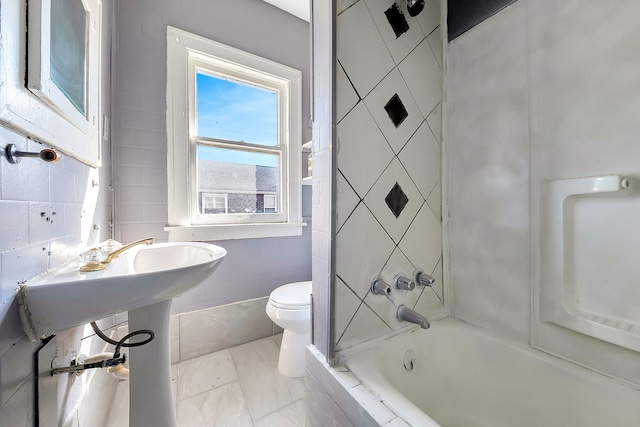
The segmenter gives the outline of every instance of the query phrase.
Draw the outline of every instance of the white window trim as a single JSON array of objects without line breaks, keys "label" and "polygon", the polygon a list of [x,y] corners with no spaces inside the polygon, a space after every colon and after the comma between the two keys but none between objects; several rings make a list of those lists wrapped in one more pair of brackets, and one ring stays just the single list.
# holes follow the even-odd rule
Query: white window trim
[{"label": "white window trim", "polygon": [[[167,32],[167,104],[168,162],[168,226],[164,229],[169,232],[169,241],[200,240],[204,241],[234,239],[291,236],[301,235],[304,224],[301,214],[301,203],[302,87],[301,83],[302,75],[300,71],[178,29],[168,25]],[[283,129],[287,137],[288,157],[283,156],[283,169],[289,181],[280,187],[288,195],[288,206],[283,207],[286,215],[284,222],[272,223],[248,223],[199,225],[194,223],[192,213],[197,211],[190,185],[194,176],[194,144],[189,141],[190,132],[189,97],[188,86],[190,57],[207,57],[226,62],[232,67],[248,67],[271,75],[277,78],[289,80],[288,129]],[[247,220],[240,216],[240,221]]]},{"label": "white window trim", "polygon": [[[0,85],[0,102],[5,108],[0,109],[0,123],[30,137],[52,146],[65,154],[93,167],[100,167],[101,95],[102,4],[101,0],[82,0],[89,13],[89,41],[87,61],[87,115],[84,119],[80,113],[76,115],[64,106],[66,100],[53,95],[47,95],[49,40],[49,14],[51,0],[29,0],[28,32],[24,27],[24,2],[0,2],[0,63],[0,79],[4,84]],[[28,70],[26,70],[25,51],[28,42]],[[25,69],[29,83],[30,88],[25,87]],[[45,92],[37,83],[38,79]]]}]

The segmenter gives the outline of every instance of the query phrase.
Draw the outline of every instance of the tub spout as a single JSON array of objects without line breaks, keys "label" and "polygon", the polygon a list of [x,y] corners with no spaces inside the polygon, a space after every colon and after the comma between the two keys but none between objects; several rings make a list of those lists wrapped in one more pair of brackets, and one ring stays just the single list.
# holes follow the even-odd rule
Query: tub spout
[{"label": "tub spout", "polygon": [[399,305],[397,312],[397,319],[413,323],[420,325],[421,328],[426,329],[430,328],[430,323],[426,317],[404,305]]}]

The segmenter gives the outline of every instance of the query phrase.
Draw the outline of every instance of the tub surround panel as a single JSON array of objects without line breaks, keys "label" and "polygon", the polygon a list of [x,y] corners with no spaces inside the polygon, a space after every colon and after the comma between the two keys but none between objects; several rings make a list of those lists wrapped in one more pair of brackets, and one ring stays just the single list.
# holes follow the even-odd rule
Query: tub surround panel
[{"label": "tub surround panel", "polygon": [[[409,28],[396,36],[384,13],[394,2],[378,0],[361,0],[339,15],[337,23],[339,79],[337,101],[341,112],[350,109],[337,125],[338,149],[337,153],[338,181],[337,190],[336,291],[345,301],[336,300],[336,348],[341,350],[390,332],[408,324],[396,320],[397,307],[402,304],[429,310],[422,313],[432,317],[444,314],[442,300],[430,288],[426,294],[421,286],[410,292],[396,289],[393,280],[398,273],[411,278],[418,267],[431,275],[441,258],[442,242],[439,187],[440,171],[440,148],[437,141],[440,134],[440,106],[442,74],[437,55],[428,42],[437,43],[440,14],[439,2],[427,1],[422,13],[415,18],[404,16]],[[370,294],[370,284],[379,275],[393,287],[390,297]],[[351,108],[355,100],[351,88],[345,81],[351,81],[360,100]],[[354,57],[363,54],[371,63],[369,67]],[[361,34],[371,34],[366,39]]]},{"label": "tub surround panel", "polygon": [[453,292],[452,315],[468,322],[491,329],[521,342],[528,342],[530,333],[530,288],[529,163],[527,77],[527,2],[519,1],[454,41],[449,45],[449,77],[447,81],[448,107],[448,194],[449,283]]},{"label": "tub surround panel", "polygon": [[[635,78],[640,72],[640,62],[633,53],[639,39],[632,20],[640,11],[637,4],[619,2],[613,7],[595,2],[564,2],[544,1],[518,1],[450,43],[449,48],[448,110],[449,194],[450,281],[454,295],[453,314],[458,317],[590,368],[639,385],[637,353],[606,342],[606,336],[598,339],[540,320],[540,253],[545,233],[542,182],[551,180],[609,175],[633,176],[639,173],[633,160],[639,155],[635,137],[640,130],[633,114],[639,107],[640,94]],[[614,196],[609,209],[617,209],[625,203],[616,204]],[[617,260],[626,262],[624,254]]]},{"label": "tub surround panel", "polygon": [[[637,84],[640,62],[636,53],[640,35],[634,29],[633,16],[640,14],[640,4],[618,1],[606,6],[594,1],[569,1],[560,3],[545,0],[529,2],[530,62],[530,108],[532,159],[532,212],[541,214],[532,218],[532,224],[541,241],[534,241],[534,248],[541,253],[547,230],[544,220],[543,180],[609,175],[636,176],[640,169],[634,160],[640,153],[637,138],[640,126],[635,114],[640,108],[640,88]],[[574,277],[580,305],[596,299],[599,305],[613,302],[595,313],[612,323],[619,320],[638,328],[637,310],[625,315],[620,307],[637,307],[640,303],[635,292],[625,284],[636,280],[632,273],[626,277],[621,272],[633,270],[635,255],[624,247],[634,241],[620,238],[620,246],[610,240],[610,236],[633,233],[635,220],[629,221],[629,215],[637,210],[637,198],[614,196],[604,204],[583,199],[584,204],[573,212],[594,215],[598,209],[606,208],[606,215],[615,218],[611,232],[604,238],[576,227],[575,241],[581,243],[581,252],[575,251],[576,263],[572,266],[565,262],[565,269],[577,268]],[[640,385],[640,374],[637,369],[640,357],[637,353],[606,343],[606,334],[594,339],[554,324],[540,321],[535,324],[533,343],[544,350]],[[585,283],[586,270],[602,264],[589,262],[589,248],[619,254],[614,262],[597,271],[605,276],[607,295],[597,296],[605,290],[594,288],[595,283]],[[536,319],[544,301],[538,297],[544,278],[537,275],[534,282],[534,307]],[[626,335],[638,343],[638,334],[611,329],[621,339]],[[622,268],[606,272],[616,264],[621,262]],[[566,281],[564,285],[566,292],[571,292]],[[581,307],[591,313],[591,307]]]}]

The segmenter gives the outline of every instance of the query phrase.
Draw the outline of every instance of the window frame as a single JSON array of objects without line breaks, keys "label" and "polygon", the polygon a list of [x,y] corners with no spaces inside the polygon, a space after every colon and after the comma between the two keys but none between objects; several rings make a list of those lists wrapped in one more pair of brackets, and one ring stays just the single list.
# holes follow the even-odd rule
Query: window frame
[{"label": "window frame", "polygon": [[[71,103],[51,85],[49,73],[50,25],[50,0],[29,0],[25,2],[0,2],[0,63],[0,80],[4,82],[0,87],[0,104],[7,108],[0,109],[0,124],[53,147],[89,166],[96,167],[101,166],[101,134],[107,126],[102,123],[101,97],[102,93],[102,0],[81,0],[88,13],[87,80],[86,116],[67,108]],[[29,8],[28,18],[24,20],[25,6]]]},{"label": "window frame", "polygon": [[[301,235],[304,224],[301,215],[301,147],[302,143],[301,72],[292,68],[187,32],[168,25],[167,32],[167,101],[168,165],[168,214],[169,224],[165,229],[169,234],[169,241],[192,240],[214,240]],[[259,82],[273,82],[267,86],[271,91],[275,86],[280,91],[278,129],[278,147],[233,142],[234,146],[256,147],[265,151],[280,151],[281,182],[279,190],[282,194],[282,214],[212,215],[200,215],[198,205],[197,176],[197,148],[199,144],[221,146],[231,142],[196,135],[196,73],[198,69],[229,76],[234,79],[250,83]]]}]

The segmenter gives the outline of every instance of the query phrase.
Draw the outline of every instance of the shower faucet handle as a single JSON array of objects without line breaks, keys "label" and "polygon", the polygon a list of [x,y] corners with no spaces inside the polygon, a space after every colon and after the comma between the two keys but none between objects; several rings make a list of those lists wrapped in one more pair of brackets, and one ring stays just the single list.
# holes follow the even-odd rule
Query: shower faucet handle
[{"label": "shower faucet handle", "polygon": [[397,288],[403,290],[413,290],[415,287],[415,283],[413,279],[408,278],[402,274],[399,274],[394,277],[394,281],[396,285]]},{"label": "shower faucet handle", "polygon": [[371,292],[376,295],[385,295],[387,296],[391,294],[391,287],[380,277],[376,277],[378,278],[374,279],[370,286]]},{"label": "shower faucet handle", "polygon": [[426,273],[421,269],[417,269],[414,274],[414,281],[420,285],[425,286],[432,287],[435,282],[435,278],[430,275]]}]

